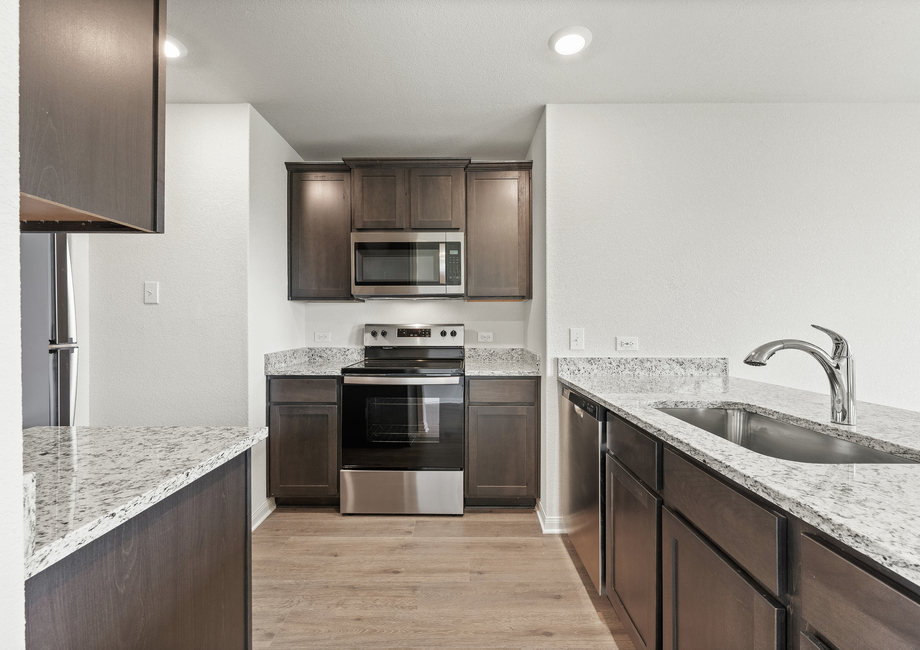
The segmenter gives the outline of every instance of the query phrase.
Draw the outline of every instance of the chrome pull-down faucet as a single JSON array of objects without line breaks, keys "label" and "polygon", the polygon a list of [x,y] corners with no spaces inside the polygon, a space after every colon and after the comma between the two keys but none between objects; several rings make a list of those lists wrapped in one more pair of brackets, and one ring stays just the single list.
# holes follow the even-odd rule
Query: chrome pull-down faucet
[{"label": "chrome pull-down faucet", "polygon": [[744,363],[753,366],[763,366],[777,351],[785,349],[794,349],[806,352],[820,363],[827,375],[830,384],[831,396],[831,421],[836,424],[855,425],[855,382],[854,359],[850,354],[848,342],[839,334],[823,327],[813,325],[811,326],[827,334],[832,338],[834,346],[832,354],[828,355],[824,350],[806,341],[790,339],[778,340],[766,343],[756,348],[745,358]]}]

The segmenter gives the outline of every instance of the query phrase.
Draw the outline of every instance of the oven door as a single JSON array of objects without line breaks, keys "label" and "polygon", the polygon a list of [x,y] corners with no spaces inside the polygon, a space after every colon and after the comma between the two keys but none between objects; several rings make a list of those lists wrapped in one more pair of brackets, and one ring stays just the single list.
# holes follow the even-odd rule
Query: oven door
[{"label": "oven door", "polygon": [[346,469],[387,469],[392,470],[463,469],[464,397],[463,377],[374,376],[345,375],[343,391],[342,466]]}]

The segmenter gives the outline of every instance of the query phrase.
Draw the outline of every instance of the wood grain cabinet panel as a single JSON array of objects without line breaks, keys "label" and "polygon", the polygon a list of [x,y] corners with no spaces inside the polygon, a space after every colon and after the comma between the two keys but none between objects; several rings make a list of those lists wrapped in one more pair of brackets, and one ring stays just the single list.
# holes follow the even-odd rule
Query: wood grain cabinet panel
[{"label": "wood grain cabinet panel", "polygon": [[612,454],[627,468],[646,484],[654,490],[660,490],[662,485],[661,476],[662,442],[639,430],[612,413],[607,418],[607,444]]},{"label": "wood grain cabinet panel", "polygon": [[21,219],[36,219],[22,222],[21,230],[163,232],[163,183],[165,140],[165,58],[162,52],[166,25],[166,0],[22,0],[20,7],[20,187],[22,194]]},{"label": "wood grain cabinet panel", "polygon": [[271,495],[277,497],[326,497],[338,495],[338,410],[336,405],[308,404],[274,405],[270,406],[269,441],[269,479]]},{"label": "wood grain cabinet panel", "polygon": [[469,411],[469,423],[468,458],[466,476],[468,497],[536,497],[535,406],[470,406]]},{"label": "wood grain cabinet panel", "polygon": [[410,225],[411,229],[462,230],[465,222],[465,171],[459,167],[451,168],[415,168],[410,170]]},{"label": "wood grain cabinet panel", "polygon": [[270,383],[270,389],[269,398],[272,403],[287,402],[314,403],[335,403],[337,399],[337,383],[335,379],[289,378],[271,378]]},{"label": "wood grain cabinet panel", "polygon": [[351,300],[351,176],[343,164],[346,171],[303,171],[311,165],[288,164],[289,198],[288,204],[289,232],[288,242],[289,252],[289,299]]},{"label": "wood grain cabinet panel", "polygon": [[697,650],[785,650],[785,608],[773,599],[712,544],[668,509],[664,508],[662,514],[662,650]]},{"label": "wood grain cabinet panel", "polygon": [[796,569],[801,615],[818,634],[839,650],[915,650],[920,647],[920,600],[869,569],[865,568],[822,540],[807,534],[798,536],[800,565]]},{"label": "wood grain cabinet panel", "polygon": [[352,172],[352,180],[354,201],[353,208],[353,226],[354,230],[377,229],[403,229],[407,226],[408,202],[408,169],[401,167],[379,166],[381,167],[355,167]]},{"label": "wood grain cabinet panel", "polygon": [[647,488],[609,453],[606,458],[607,513],[606,524],[606,550],[607,596],[627,630],[635,646],[643,650],[658,650],[660,636],[660,538],[661,498]]},{"label": "wood grain cabinet panel", "polygon": [[26,581],[26,647],[33,649],[76,650],[199,650],[207,648],[246,650],[252,647],[251,606],[251,574],[250,451],[246,451]]},{"label": "wood grain cabinet panel", "polygon": [[532,297],[532,273],[531,174],[530,169],[511,169],[500,171],[479,171],[471,164],[467,172],[466,186],[467,192],[467,298],[472,299],[528,299]]},{"label": "wood grain cabinet panel", "polygon": [[751,575],[778,597],[785,593],[786,561],[786,520],[784,516],[757,503],[704,470],[667,449],[664,454],[664,482],[663,495],[667,504],[679,512]]},{"label": "wood grain cabinet panel", "polygon": [[469,403],[474,404],[534,404],[536,400],[536,381],[532,379],[471,379],[469,386]]}]

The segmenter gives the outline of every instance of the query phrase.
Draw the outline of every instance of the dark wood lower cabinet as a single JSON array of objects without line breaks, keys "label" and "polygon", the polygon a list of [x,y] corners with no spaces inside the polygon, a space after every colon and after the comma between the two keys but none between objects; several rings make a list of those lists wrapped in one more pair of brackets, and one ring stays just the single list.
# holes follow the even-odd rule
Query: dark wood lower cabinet
[{"label": "dark wood lower cabinet", "polygon": [[469,426],[467,482],[467,496],[472,497],[523,497],[536,498],[535,406],[503,406],[470,406],[469,411]]},{"label": "dark wood lower cabinet", "polygon": [[465,467],[465,505],[470,506],[511,506],[534,507],[539,490],[539,379],[532,377],[492,377],[467,379],[466,392],[469,405],[467,411]]},{"label": "dark wood lower cabinet", "polygon": [[776,601],[712,544],[666,507],[662,514],[662,637],[664,650],[785,650],[785,607]]},{"label": "dark wood lower cabinet", "polygon": [[856,562],[823,540],[811,534],[800,534],[795,541],[798,545],[797,595],[801,616],[815,633],[839,650],[916,650],[920,645],[920,598]]},{"label": "dark wood lower cabinet", "polygon": [[642,650],[657,650],[660,646],[659,634],[661,610],[660,591],[660,540],[659,535],[662,500],[639,481],[612,456],[606,455],[607,514],[606,542],[607,596],[630,635],[635,646]]},{"label": "dark wood lower cabinet", "polygon": [[270,406],[269,467],[270,492],[273,497],[334,497],[338,495],[338,407],[334,404],[287,404]]},{"label": "dark wood lower cabinet", "polygon": [[251,648],[251,563],[249,455],[247,451],[26,581],[26,647],[32,650],[163,650],[241,650]]}]

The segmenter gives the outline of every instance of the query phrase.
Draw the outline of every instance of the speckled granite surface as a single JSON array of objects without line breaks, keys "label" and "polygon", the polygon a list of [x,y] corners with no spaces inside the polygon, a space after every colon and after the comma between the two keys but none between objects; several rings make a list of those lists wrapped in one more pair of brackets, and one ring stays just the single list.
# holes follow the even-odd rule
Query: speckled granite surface
[{"label": "speckled granite surface", "polygon": [[195,427],[36,427],[23,431],[23,472],[36,474],[35,548],[25,558],[26,579],[34,575],[248,449],[267,436],[267,428]]},{"label": "speckled granite surface", "polygon": [[559,373],[559,382],[584,394],[708,466],[920,586],[920,465],[829,465],[791,462],[757,454],[656,410],[654,407],[741,407],[916,460],[920,460],[920,413],[859,402],[857,425],[849,428],[830,424],[830,396],[735,378],[657,375],[627,376],[566,370]]},{"label": "speckled granite surface", "polygon": [[538,355],[531,351],[524,348],[498,348],[466,347],[465,352],[465,375],[470,376],[534,376],[540,374],[540,361]]},{"label": "speckled granite surface", "polygon": [[346,366],[361,361],[364,357],[364,347],[308,347],[296,349],[269,353],[265,355],[265,375],[333,376],[341,374],[341,369]]}]

